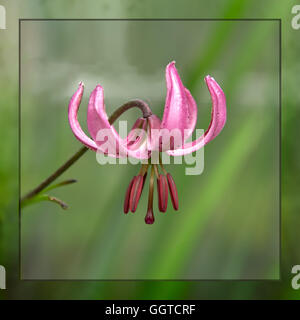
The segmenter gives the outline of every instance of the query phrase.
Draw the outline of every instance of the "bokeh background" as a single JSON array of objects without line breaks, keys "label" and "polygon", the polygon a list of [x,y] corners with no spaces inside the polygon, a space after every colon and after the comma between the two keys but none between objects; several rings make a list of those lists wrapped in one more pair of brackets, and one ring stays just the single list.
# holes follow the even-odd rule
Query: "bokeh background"
[{"label": "bokeh background", "polygon": [[[79,179],[79,184],[55,190],[50,193],[71,204],[66,214],[60,207],[51,203],[40,203],[21,210],[21,253],[22,279],[255,279],[279,279],[279,21],[45,21],[22,21],[21,28],[21,193],[25,192],[41,181],[80,147],[69,127],[67,117],[67,104],[80,80],[84,81],[86,90],[79,118],[86,122],[88,94],[98,82],[104,87],[108,115],[120,104],[136,97],[146,100],[155,114],[162,116],[166,92],[165,67],[169,61],[175,60],[185,86],[189,88],[199,105],[198,128],[208,127],[211,110],[210,96],[203,80],[206,74],[212,74],[220,83],[226,93],[228,108],[227,124],[221,136],[205,148],[205,168],[202,175],[185,176],[185,164],[172,166],[171,171],[177,184],[180,200],[180,210],[175,213],[170,204],[167,214],[158,214],[157,201],[155,196],[156,223],[150,227],[143,222],[147,207],[147,186],[136,214],[122,214],[124,196],[129,182],[139,169],[138,165],[98,165],[94,151],[79,160],[63,177]],[[208,43],[218,42],[213,32],[228,28],[232,30],[223,50],[208,54]],[[129,119],[129,129],[141,111],[134,110],[122,115],[121,121]],[[198,65],[206,54],[208,58],[203,67]],[[240,51],[246,44],[250,48],[241,55]],[[250,38],[254,31],[256,43]],[[246,63],[253,54],[257,57]]]},{"label": "bokeh background", "polygon": [[[141,298],[221,298],[225,299],[282,298],[297,298],[297,292],[290,288],[291,266],[299,263],[297,232],[299,202],[297,196],[297,171],[299,153],[296,142],[299,93],[297,87],[299,36],[290,26],[292,4],[275,1],[255,2],[230,0],[217,6],[195,1],[169,3],[125,1],[80,2],[24,1],[18,8],[15,2],[4,2],[8,12],[8,29],[1,34],[2,94],[1,122],[3,153],[1,160],[1,262],[8,270],[8,285],[11,289],[1,295],[7,298]],[[202,79],[209,72],[221,83],[231,104],[229,111],[231,122],[220,136],[205,149],[205,171],[201,176],[185,177],[183,166],[171,166],[180,192],[181,212],[168,211],[167,215],[157,214],[155,226],[144,226],[143,219],[145,203],[144,196],[135,215],[124,216],[120,210],[127,181],[137,170],[136,166],[100,167],[95,160],[95,155],[91,151],[65,174],[64,178],[77,178],[79,182],[53,193],[69,203],[70,208],[66,213],[52,203],[40,203],[22,210],[22,256],[19,255],[17,191],[18,187],[18,17],[29,18],[282,18],[283,37],[282,184],[282,258],[281,281],[269,281],[278,278],[278,198],[276,183],[278,177],[277,141],[278,73],[278,22],[207,22],[196,28],[175,24],[171,30],[163,26],[138,28],[129,24],[120,32],[111,25],[110,29],[86,26],[88,37],[76,26],[38,23],[39,27],[26,21],[27,40],[21,45],[27,48],[26,63],[22,72],[22,186],[23,192],[33,187],[79,147],[65,121],[65,105],[79,80],[84,79],[87,90],[79,116],[84,124],[87,96],[97,81],[104,85],[108,111],[132,97],[144,98],[161,116],[165,93],[164,66],[174,58],[185,85],[193,92],[199,107],[198,127],[205,128],[209,120],[210,101]],[[89,282],[55,281],[19,281],[19,258],[22,258],[22,278],[72,279],[81,278],[113,278],[118,275],[146,278],[182,278],[215,279],[271,279],[267,281],[125,281]],[[96,58],[97,52],[107,58],[106,63]],[[67,59],[66,52],[71,46],[72,58]],[[137,115],[134,111],[129,114],[132,121]],[[110,32],[116,35],[110,40]],[[115,49],[124,48],[124,53]]]}]

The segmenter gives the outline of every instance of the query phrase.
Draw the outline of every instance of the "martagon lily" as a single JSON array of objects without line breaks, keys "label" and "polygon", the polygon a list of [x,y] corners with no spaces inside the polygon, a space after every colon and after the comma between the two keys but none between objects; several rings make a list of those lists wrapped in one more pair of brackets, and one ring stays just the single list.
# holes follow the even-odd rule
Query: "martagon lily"
[{"label": "martagon lily", "polygon": [[[205,80],[212,99],[212,107],[211,120],[208,128],[203,135],[191,142],[186,142],[193,132],[197,121],[197,105],[190,92],[183,84],[173,61],[166,66],[166,77],[167,93],[162,121],[154,114],[146,103],[141,100],[134,100],[124,105],[109,118],[105,109],[103,88],[98,84],[92,92],[89,99],[87,115],[87,123],[91,139],[83,132],[77,118],[78,111],[84,89],[82,82],[69,102],[69,123],[76,138],[88,148],[115,158],[130,157],[140,159],[142,163],[139,173],[132,178],[126,191],[124,203],[124,213],[135,212],[144,187],[148,170],[151,166],[148,201],[148,207],[145,219],[146,224],[154,224],[153,204],[154,180],[157,179],[158,203],[159,211],[166,212],[169,192],[173,208],[178,211],[178,192],[173,177],[165,169],[159,155],[159,164],[163,173],[159,173],[159,166],[144,159],[150,159],[153,153],[165,152],[171,156],[182,156],[196,151],[204,146],[218,135],[224,127],[226,120],[226,102],[224,93],[214,78],[206,75]],[[132,107],[139,107],[143,113],[143,117],[137,119],[131,130],[126,138],[121,138],[112,124],[120,114]],[[180,139],[164,139],[165,135],[166,130],[179,133]]]}]

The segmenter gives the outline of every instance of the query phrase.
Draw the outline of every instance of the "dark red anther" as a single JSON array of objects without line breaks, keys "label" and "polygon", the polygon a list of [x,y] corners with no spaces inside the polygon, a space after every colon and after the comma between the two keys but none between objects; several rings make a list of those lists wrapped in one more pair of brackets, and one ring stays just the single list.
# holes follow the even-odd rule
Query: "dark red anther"
[{"label": "dark red anther", "polygon": [[129,207],[131,211],[131,212],[135,212],[140,198],[143,187],[144,180],[142,175],[139,175],[135,177],[131,190],[129,202]]},{"label": "dark red anther", "polygon": [[160,212],[163,212],[162,207],[161,199],[160,196],[159,181],[157,178],[157,184],[158,198],[158,207]]},{"label": "dark red anther", "polygon": [[145,217],[145,223],[148,224],[153,224],[155,220],[154,217],[153,211],[152,208],[149,208]]},{"label": "dark red anther", "polygon": [[167,180],[165,176],[161,174],[157,180],[158,199],[158,203],[159,209],[161,212],[166,212],[167,208],[168,200],[168,185]]},{"label": "dark red anther", "polygon": [[160,212],[163,212],[162,207],[161,193],[160,190],[160,178],[161,174],[158,179],[157,177],[157,185],[158,201],[158,207]]},{"label": "dark red anther", "polygon": [[176,185],[174,180],[172,176],[168,172],[167,176],[168,184],[170,193],[173,206],[175,210],[178,210],[178,194]]},{"label": "dark red anther", "polygon": [[124,203],[124,213],[127,214],[129,210],[129,203],[130,195],[133,184],[134,181],[136,177],[134,176],[129,185],[126,192]]}]

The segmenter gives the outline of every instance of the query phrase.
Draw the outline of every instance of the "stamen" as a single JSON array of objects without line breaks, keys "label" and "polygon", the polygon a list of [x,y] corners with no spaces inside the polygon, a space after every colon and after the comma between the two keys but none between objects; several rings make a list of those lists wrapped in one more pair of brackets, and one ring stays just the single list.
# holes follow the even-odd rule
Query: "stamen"
[{"label": "stamen", "polygon": [[130,183],[129,184],[129,185],[126,191],[124,203],[123,209],[124,207],[124,213],[127,214],[129,210],[129,204],[130,194],[132,189],[133,183],[136,177],[134,176]]},{"label": "stamen", "polygon": [[143,176],[146,174],[147,174],[148,169],[149,165],[150,164],[142,164],[139,174]]},{"label": "stamen", "polygon": [[167,172],[164,167],[162,163],[162,159],[160,154],[159,157],[159,163],[164,174],[167,175]]},{"label": "stamen", "polygon": [[139,175],[135,177],[131,190],[129,202],[129,205],[131,212],[135,212],[140,198],[143,186],[143,180],[144,180],[142,175]]},{"label": "stamen", "polygon": [[145,217],[145,223],[148,224],[153,224],[155,220],[154,218],[153,209],[153,199],[154,181],[154,169],[152,165],[151,172],[149,188],[148,202],[148,206],[147,213]]},{"label": "stamen", "polygon": [[171,197],[172,205],[173,203],[173,208],[176,210],[178,210],[178,194],[176,185],[174,180],[170,173],[168,173],[167,176],[168,184]]},{"label": "stamen", "polygon": [[158,203],[159,209],[161,212],[166,212],[167,208],[168,200],[168,191],[167,180],[165,176],[163,175],[159,175],[159,177],[157,180],[158,199]]},{"label": "stamen", "polygon": [[162,163],[162,160],[160,155],[159,159],[159,163],[161,167],[162,170],[166,176],[168,181],[169,191],[170,191],[171,199],[173,207],[177,212],[178,209],[178,194],[176,185],[174,180],[170,173],[167,173],[167,172],[164,167]]},{"label": "stamen", "polygon": [[159,175],[158,168],[156,164],[153,164],[154,170],[155,170],[155,174],[157,178],[158,179],[159,179]]},{"label": "stamen", "polygon": [[142,164],[142,167],[140,171],[140,173],[143,177],[143,184],[141,194],[143,191],[143,190],[147,176],[147,173],[149,165],[148,164],[144,164],[143,166]]}]

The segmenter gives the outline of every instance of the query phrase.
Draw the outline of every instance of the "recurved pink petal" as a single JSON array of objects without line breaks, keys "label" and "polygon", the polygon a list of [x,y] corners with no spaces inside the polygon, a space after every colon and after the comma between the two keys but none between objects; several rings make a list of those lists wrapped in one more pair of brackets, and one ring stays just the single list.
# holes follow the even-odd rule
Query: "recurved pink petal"
[{"label": "recurved pink petal", "polygon": [[147,119],[149,126],[148,125],[147,140],[147,146],[148,150],[154,151],[158,151],[159,149],[159,138],[160,134],[161,120],[154,114],[147,118]]},{"label": "recurved pink petal", "polygon": [[114,157],[125,157],[129,156],[141,159],[148,158],[148,152],[142,152],[144,151],[139,149],[133,150],[127,147],[127,143],[121,138],[115,129],[114,126],[109,123],[109,120],[105,109],[103,88],[98,84],[93,91],[90,96],[88,107],[87,120],[88,129],[92,137],[95,141],[99,150],[108,155]]},{"label": "recurved pink petal", "polygon": [[[186,140],[192,133],[195,127],[197,119],[197,106],[192,96],[188,90],[184,87],[175,66],[175,62],[173,60],[166,68],[166,77],[167,93],[164,112],[161,127],[163,129],[173,130],[174,129],[180,130],[182,138]],[[183,142],[182,140],[181,146]]]},{"label": "recurved pink petal", "polygon": [[185,92],[186,94],[188,107],[189,113],[189,123],[188,121],[189,127],[185,130],[185,134],[184,139],[186,140],[190,137],[194,130],[197,122],[197,114],[198,114],[196,101],[194,99],[190,92],[187,88],[185,88]]},{"label": "recurved pink petal", "polygon": [[127,145],[127,147],[135,148],[135,146],[140,144],[143,140],[143,139],[146,135],[147,123],[146,119],[142,118],[138,118],[134,124],[128,135],[124,140],[123,138],[123,143]]},{"label": "recurved pink petal", "polygon": [[201,148],[216,137],[220,133],[224,126],[226,121],[226,100],[225,95],[223,91],[216,81],[211,76],[206,76],[205,79],[207,85],[212,99],[212,112],[210,125],[204,134],[196,140],[192,142],[185,144],[182,148],[175,150],[171,150],[167,152],[169,154],[173,156],[178,156],[186,154],[191,153]]},{"label": "recurved pink petal", "polygon": [[84,89],[84,85],[81,81],[77,90],[72,97],[70,101],[68,111],[68,115],[69,123],[73,132],[75,136],[78,140],[89,148],[93,150],[97,150],[97,146],[95,142],[86,135],[83,131],[78,121],[78,120],[77,116]]},{"label": "recurved pink petal", "polygon": [[128,138],[123,139],[123,144],[125,144],[129,150],[134,151],[138,154],[142,154],[142,158],[147,158],[150,154],[147,143],[148,136],[147,131],[147,120],[144,118],[138,118],[137,120],[130,131],[127,137]]}]

